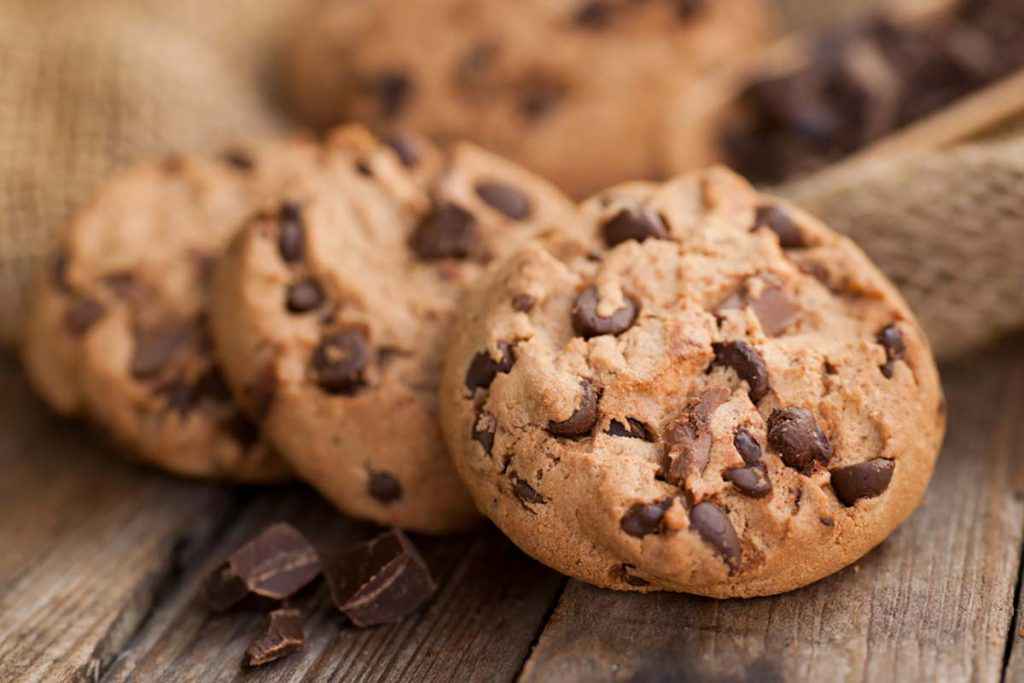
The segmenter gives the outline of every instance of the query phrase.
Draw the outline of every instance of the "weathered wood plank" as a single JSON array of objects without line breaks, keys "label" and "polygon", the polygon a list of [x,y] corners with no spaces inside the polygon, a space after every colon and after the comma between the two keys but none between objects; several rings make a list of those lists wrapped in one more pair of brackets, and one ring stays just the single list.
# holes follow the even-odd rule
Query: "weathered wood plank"
[{"label": "weathered wood plank", "polygon": [[760,681],[999,681],[1019,568],[1024,510],[1021,496],[1024,477],[1024,346],[1019,339],[945,371],[951,422],[945,449],[924,507],[877,550],[849,569],[801,591],[771,598],[720,602],[680,595],[620,595],[571,582],[525,668],[522,681],[686,680],[691,681],[755,680]]},{"label": "weathered wood plank", "polygon": [[0,555],[0,681],[61,680],[94,673],[146,619],[162,587],[172,578],[177,559],[190,548],[203,545],[217,533],[217,522],[232,503],[232,494],[218,487],[178,481],[109,456],[110,444],[79,426],[53,418],[31,394],[15,361],[0,355],[0,498],[3,502],[0,518],[0,537],[4,550]]},{"label": "weathered wood plank", "polygon": [[243,672],[240,666],[245,649],[264,624],[264,616],[252,613],[210,616],[198,596],[203,579],[221,558],[270,522],[285,520],[294,524],[318,543],[349,543],[368,532],[332,512],[310,493],[268,494],[247,510],[221,544],[181,580],[179,591],[155,613],[148,626],[109,671],[105,681],[152,680],[189,682],[254,681],[384,681],[513,680],[565,579],[529,560],[494,530],[450,539],[416,538],[442,587],[436,599],[422,612],[397,625],[363,630],[346,625],[341,615],[328,604],[325,591],[317,590],[297,603],[308,615],[304,651],[257,671]]}]

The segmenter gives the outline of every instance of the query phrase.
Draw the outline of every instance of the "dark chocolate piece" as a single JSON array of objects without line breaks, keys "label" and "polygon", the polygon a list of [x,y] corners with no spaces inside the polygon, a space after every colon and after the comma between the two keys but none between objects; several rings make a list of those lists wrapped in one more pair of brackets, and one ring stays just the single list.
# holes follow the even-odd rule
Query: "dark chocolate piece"
[{"label": "dark chocolate piece", "polygon": [[302,649],[304,645],[304,636],[302,619],[300,611],[295,609],[279,609],[270,613],[266,631],[258,638],[252,642],[246,650],[245,665],[249,667],[257,667],[262,666],[287,656]]}]

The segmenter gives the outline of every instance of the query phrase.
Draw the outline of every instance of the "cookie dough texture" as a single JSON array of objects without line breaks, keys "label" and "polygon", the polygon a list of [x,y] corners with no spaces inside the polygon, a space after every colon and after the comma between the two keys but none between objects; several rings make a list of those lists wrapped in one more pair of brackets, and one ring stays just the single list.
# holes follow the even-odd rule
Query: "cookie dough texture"
[{"label": "cookie dough texture", "polygon": [[577,227],[600,257],[566,258],[532,245],[483,278],[465,303],[449,350],[442,385],[443,424],[454,460],[480,509],[525,551],[562,572],[603,587],[635,591],[672,590],[717,597],[770,595],[804,586],[853,562],[884,539],[917,507],[929,480],[944,431],[945,409],[939,379],[926,339],[896,291],[852,243],[791,206],[755,192],[744,180],[721,168],[654,185],[636,184],[606,191],[583,205]]},{"label": "cookie dough texture", "polygon": [[217,270],[212,322],[218,350],[234,392],[299,474],[345,512],[374,521],[427,532],[453,531],[474,525],[480,518],[449,460],[440,430],[437,398],[440,370],[453,318],[465,287],[475,280],[487,262],[510,252],[527,240],[568,224],[575,212],[571,203],[549,184],[475,147],[457,144],[445,153],[409,136],[382,144],[360,129],[344,129],[328,141],[320,171],[291,187],[283,204],[249,223],[237,236]]},{"label": "cookie dough texture", "polygon": [[[708,120],[691,121],[674,103],[691,83],[741,55],[750,55],[762,47],[770,32],[769,6],[760,0],[436,0],[431,2],[330,0],[322,3],[297,28],[286,66],[295,109],[308,123],[325,127],[350,118],[384,130],[399,125],[442,139],[469,139],[528,167],[578,197],[629,179],[661,177],[668,166],[664,144],[671,129],[692,124],[707,128]],[[676,150],[670,168],[705,165],[707,158],[687,159]]]},{"label": "cookie dough texture", "polygon": [[84,416],[105,428],[130,453],[145,461],[182,475],[260,482],[284,478],[290,471],[259,436],[258,428],[236,409],[212,355],[206,320],[208,288],[214,262],[240,223],[279,191],[289,177],[311,170],[317,157],[317,146],[301,140],[230,150],[218,159],[177,156],[131,169],[108,182],[93,201],[78,212],[65,231],[55,256],[37,275],[25,332],[23,356],[31,381],[46,401],[63,414]]}]

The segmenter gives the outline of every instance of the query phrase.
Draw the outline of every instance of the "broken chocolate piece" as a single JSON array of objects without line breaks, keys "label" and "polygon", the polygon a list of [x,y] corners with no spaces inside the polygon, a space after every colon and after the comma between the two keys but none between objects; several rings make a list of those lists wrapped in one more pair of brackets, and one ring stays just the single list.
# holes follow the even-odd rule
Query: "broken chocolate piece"
[{"label": "broken chocolate piece", "polygon": [[408,538],[399,529],[393,529],[372,540],[350,549],[331,562],[325,571],[333,602],[356,626],[364,627],[382,624],[396,623],[422,606],[435,592],[437,587],[425,562]]},{"label": "broken chocolate piece", "polygon": [[304,645],[304,637],[302,620],[300,611],[295,609],[278,609],[270,613],[265,633],[251,643],[246,651],[245,665],[249,667],[259,667],[287,656],[302,649]]},{"label": "broken chocolate piece", "polygon": [[831,459],[833,451],[830,441],[818,425],[812,413],[808,410],[801,408],[789,408],[774,411],[768,421],[768,437],[771,447],[777,451],[786,465],[807,474],[816,461],[825,464]]},{"label": "broken chocolate piece", "polygon": [[665,480],[678,486],[683,486],[689,476],[702,474],[710,459],[712,436],[710,428],[710,420],[717,409],[729,399],[729,391],[722,387],[715,387],[705,391],[690,404],[686,410],[665,432],[666,454]]},{"label": "broken chocolate piece", "polygon": [[497,426],[497,421],[493,414],[482,412],[478,414],[478,416],[473,428],[472,439],[480,444],[486,454],[490,456],[492,453]]},{"label": "broken chocolate piece", "polygon": [[832,470],[830,471],[832,487],[840,501],[847,507],[855,505],[860,499],[877,497],[886,491],[891,481],[895,466],[894,461],[881,458],[877,458],[866,462]]},{"label": "broken chocolate piece", "polygon": [[637,439],[652,442],[655,438],[650,430],[643,422],[631,417],[626,417],[627,424],[624,424],[618,420],[612,419],[607,433],[611,436]]},{"label": "broken chocolate piece", "polygon": [[496,377],[498,373],[506,374],[510,372],[515,362],[515,354],[512,345],[507,342],[502,341],[498,343],[498,348],[501,353],[500,361],[495,361],[487,350],[481,351],[474,356],[465,378],[465,386],[472,392],[479,388],[488,389]]},{"label": "broken chocolate piece", "polygon": [[281,205],[278,217],[279,226],[278,247],[282,259],[287,263],[297,263],[304,259],[306,250],[305,237],[305,227],[300,204],[293,202],[286,202]]},{"label": "broken chocolate piece", "polygon": [[756,315],[765,334],[771,337],[778,336],[795,321],[801,309],[782,287],[771,285],[767,285],[762,289],[757,297],[749,297],[748,302]]},{"label": "broken chocolate piece", "polygon": [[581,380],[582,395],[579,406],[568,419],[560,422],[548,421],[548,432],[554,435],[569,438],[579,438],[588,435],[597,423],[599,416],[598,410],[601,393],[589,380]]},{"label": "broken chocolate piece", "polygon": [[213,611],[225,611],[234,607],[251,595],[276,601],[283,600],[295,594],[315,579],[321,571],[319,558],[315,550],[305,537],[289,524],[279,523],[271,526],[237,550],[211,576],[206,585],[206,598]]},{"label": "broken chocolate piece", "polygon": [[626,241],[631,240],[642,242],[648,239],[668,239],[668,230],[665,222],[660,215],[638,207],[623,209],[602,225],[602,231],[605,242],[610,248]]},{"label": "broken chocolate piece", "polygon": [[547,499],[534,488],[531,484],[514,473],[512,473],[511,477],[513,484],[512,492],[526,510],[530,510],[529,505],[542,505],[547,503]]},{"label": "broken chocolate piece", "polygon": [[749,386],[749,395],[752,402],[756,404],[770,392],[768,369],[763,359],[754,347],[744,341],[733,341],[713,344],[715,359],[713,366],[723,366],[732,368],[742,380],[747,381]]}]

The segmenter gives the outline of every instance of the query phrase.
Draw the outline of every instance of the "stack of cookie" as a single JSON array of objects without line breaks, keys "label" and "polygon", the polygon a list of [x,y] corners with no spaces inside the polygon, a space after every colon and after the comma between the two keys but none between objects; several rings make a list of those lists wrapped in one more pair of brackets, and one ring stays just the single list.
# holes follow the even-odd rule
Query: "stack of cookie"
[{"label": "stack of cookie", "polygon": [[[676,590],[720,597],[762,595],[793,589],[838,570],[883,540],[918,504],[930,476],[944,428],[944,406],[935,365],[922,332],[897,292],[851,242],[722,168],[695,172],[661,184],[629,181],[576,205],[551,182],[469,143],[442,144],[396,129],[395,122],[414,123],[442,141],[471,120],[480,136],[551,174],[575,194],[625,178],[656,176],[663,167],[659,103],[684,62],[686,79],[722,53],[761,35],[763,12],[755,0],[665,2],[577,3],[399,3],[345,4],[321,28],[374,40],[344,43],[351,74],[309,94],[310,103],[380,124],[381,138],[353,125],[318,140],[298,139],[233,149],[217,158],[177,157],[141,166],[114,179],[71,223],[55,255],[39,275],[25,339],[24,360],[36,388],[59,413],[87,416],[139,459],[183,475],[262,483],[300,476],[348,515],[430,534],[468,529],[487,516],[526,552],[566,574],[619,590]],[[427,29],[441,19],[468,28],[465,36]]]}]

